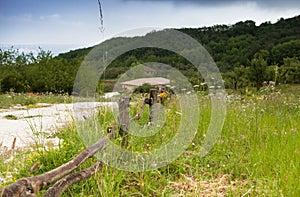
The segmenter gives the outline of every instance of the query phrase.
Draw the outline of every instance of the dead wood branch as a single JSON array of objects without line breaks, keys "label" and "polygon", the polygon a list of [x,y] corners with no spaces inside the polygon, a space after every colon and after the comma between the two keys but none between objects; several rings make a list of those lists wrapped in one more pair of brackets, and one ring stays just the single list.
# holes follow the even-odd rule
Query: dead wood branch
[{"label": "dead wood branch", "polygon": [[95,174],[96,171],[102,168],[102,162],[97,162],[92,166],[84,170],[68,175],[53,185],[53,187],[49,188],[45,194],[44,193],[43,197],[59,197],[62,192],[72,185],[88,178],[94,174]]},{"label": "dead wood branch", "polygon": [[[68,174],[72,171],[77,168],[85,161],[90,158],[99,151],[104,149],[108,139],[107,137],[105,137],[100,139],[94,144],[87,148],[72,160],[64,164],[57,168],[43,174],[31,177],[28,177],[20,179],[16,182],[12,184],[0,189],[0,196],[5,197],[36,196],[40,190],[45,188]],[[109,139],[115,136],[114,130],[109,134]]]},{"label": "dead wood branch", "polygon": [[131,121],[139,120],[142,115],[143,115],[145,107],[145,103],[146,105],[147,103],[145,98],[145,101],[144,101],[142,106],[141,109],[140,113],[136,114],[133,118],[132,117],[130,121],[133,122]]}]

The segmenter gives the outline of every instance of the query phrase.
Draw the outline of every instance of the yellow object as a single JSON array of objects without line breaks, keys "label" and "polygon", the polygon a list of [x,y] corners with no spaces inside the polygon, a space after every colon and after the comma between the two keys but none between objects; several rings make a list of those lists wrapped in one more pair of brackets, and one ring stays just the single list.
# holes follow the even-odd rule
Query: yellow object
[{"label": "yellow object", "polygon": [[160,97],[162,98],[166,98],[167,97],[167,93],[166,92],[162,92],[161,94],[160,92]]}]

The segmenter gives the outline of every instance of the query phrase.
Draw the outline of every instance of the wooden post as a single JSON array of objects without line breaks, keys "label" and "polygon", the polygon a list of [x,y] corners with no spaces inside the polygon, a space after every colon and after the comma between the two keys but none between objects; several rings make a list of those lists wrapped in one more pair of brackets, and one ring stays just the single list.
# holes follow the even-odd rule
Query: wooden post
[{"label": "wooden post", "polygon": [[118,123],[119,125],[119,134],[122,138],[122,144],[121,142],[122,147],[128,145],[128,134],[130,122],[129,111],[129,106],[130,98],[122,97],[121,97],[118,103],[119,109]]},{"label": "wooden post", "polygon": [[155,110],[156,105],[154,104],[157,104],[157,89],[150,89],[150,104],[149,102],[150,110],[150,123],[154,122],[154,121],[156,117],[156,108]]}]

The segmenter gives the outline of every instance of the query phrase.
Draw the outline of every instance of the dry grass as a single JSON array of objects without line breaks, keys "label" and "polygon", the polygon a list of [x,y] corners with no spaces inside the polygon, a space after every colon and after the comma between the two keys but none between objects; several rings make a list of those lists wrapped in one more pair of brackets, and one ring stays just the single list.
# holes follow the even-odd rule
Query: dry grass
[{"label": "dry grass", "polygon": [[181,178],[179,182],[169,182],[169,185],[167,187],[174,191],[174,194],[171,196],[182,196],[180,197],[187,196],[191,196],[214,197],[220,197],[227,196],[230,192],[238,190],[243,191],[244,191],[244,195],[241,196],[247,196],[251,191],[251,189],[248,190],[249,186],[249,182],[246,180],[240,181],[242,180],[231,180],[231,175],[227,174],[224,174],[223,176],[213,179],[202,180],[198,178],[192,177],[186,176],[188,175],[181,174]]}]

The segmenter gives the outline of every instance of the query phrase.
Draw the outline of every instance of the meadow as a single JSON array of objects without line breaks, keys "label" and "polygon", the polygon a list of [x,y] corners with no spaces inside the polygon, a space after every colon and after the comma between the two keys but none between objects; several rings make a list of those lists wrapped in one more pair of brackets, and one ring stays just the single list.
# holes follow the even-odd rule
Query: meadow
[{"label": "meadow", "polygon": [[53,94],[51,93],[43,94],[23,93],[7,92],[9,93],[4,94],[0,94],[0,109],[7,109],[16,105],[21,106],[32,107],[40,103],[46,103],[50,104],[59,103],[68,103],[72,102],[72,98],[66,94]]},{"label": "meadow", "polygon": [[[90,178],[72,186],[64,192],[62,196],[194,196],[297,196],[300,192],[300,109],[300,86],[288,86],[274,89],[263,89],[258,92],[253,92],[246,90],[241,93],[228,91],[227,100],[227,114],[221,135],[213,147],[207,155],[201,158],[198,153],[201,147],[201,142],[209,124],[211,113],[211,102],[208,94],[199,92],[198,97],[200,109],[200,122],[197,135],[184,154],[168,165],[154,170],[143,172],[129,172],[116,169],[106,165]],[[69,128],[63,129],[55,134],[61,141],[58,149],[35,146],[31,150],[14,153],[3,154],[0,158],[0,177],[6,177],[7,182],[2,183],[1,187],[15,181],[20,178],[40,174],[50,170],[70,160],[86,147],[78,133],[74,122]],[[129,137],[127,149],[135,151],[144,152],[154,150],[174,137],[180,118],[177,100],[171,98],[165,105],[167,112],[166,121],[163,129],[153,136],[141,138]],[[107,108],[103,108],[97,116],[97,120],[105,127],[113,125],[115,121],[111,113]],[[132,99],[136,104],[130,106],[131,116],[137,113],[140,109],[143,99],[142,95],[137,95]],[[147,122],[149,109],[147,107],[144,114],[138,122],[142,125]],[[83,164],[78,170],[91,166],[98,158],[92,158]],[[41,163],[35,172],[28,171],[37,161]],[[115,143],[121,143],[116,138]]]}]

